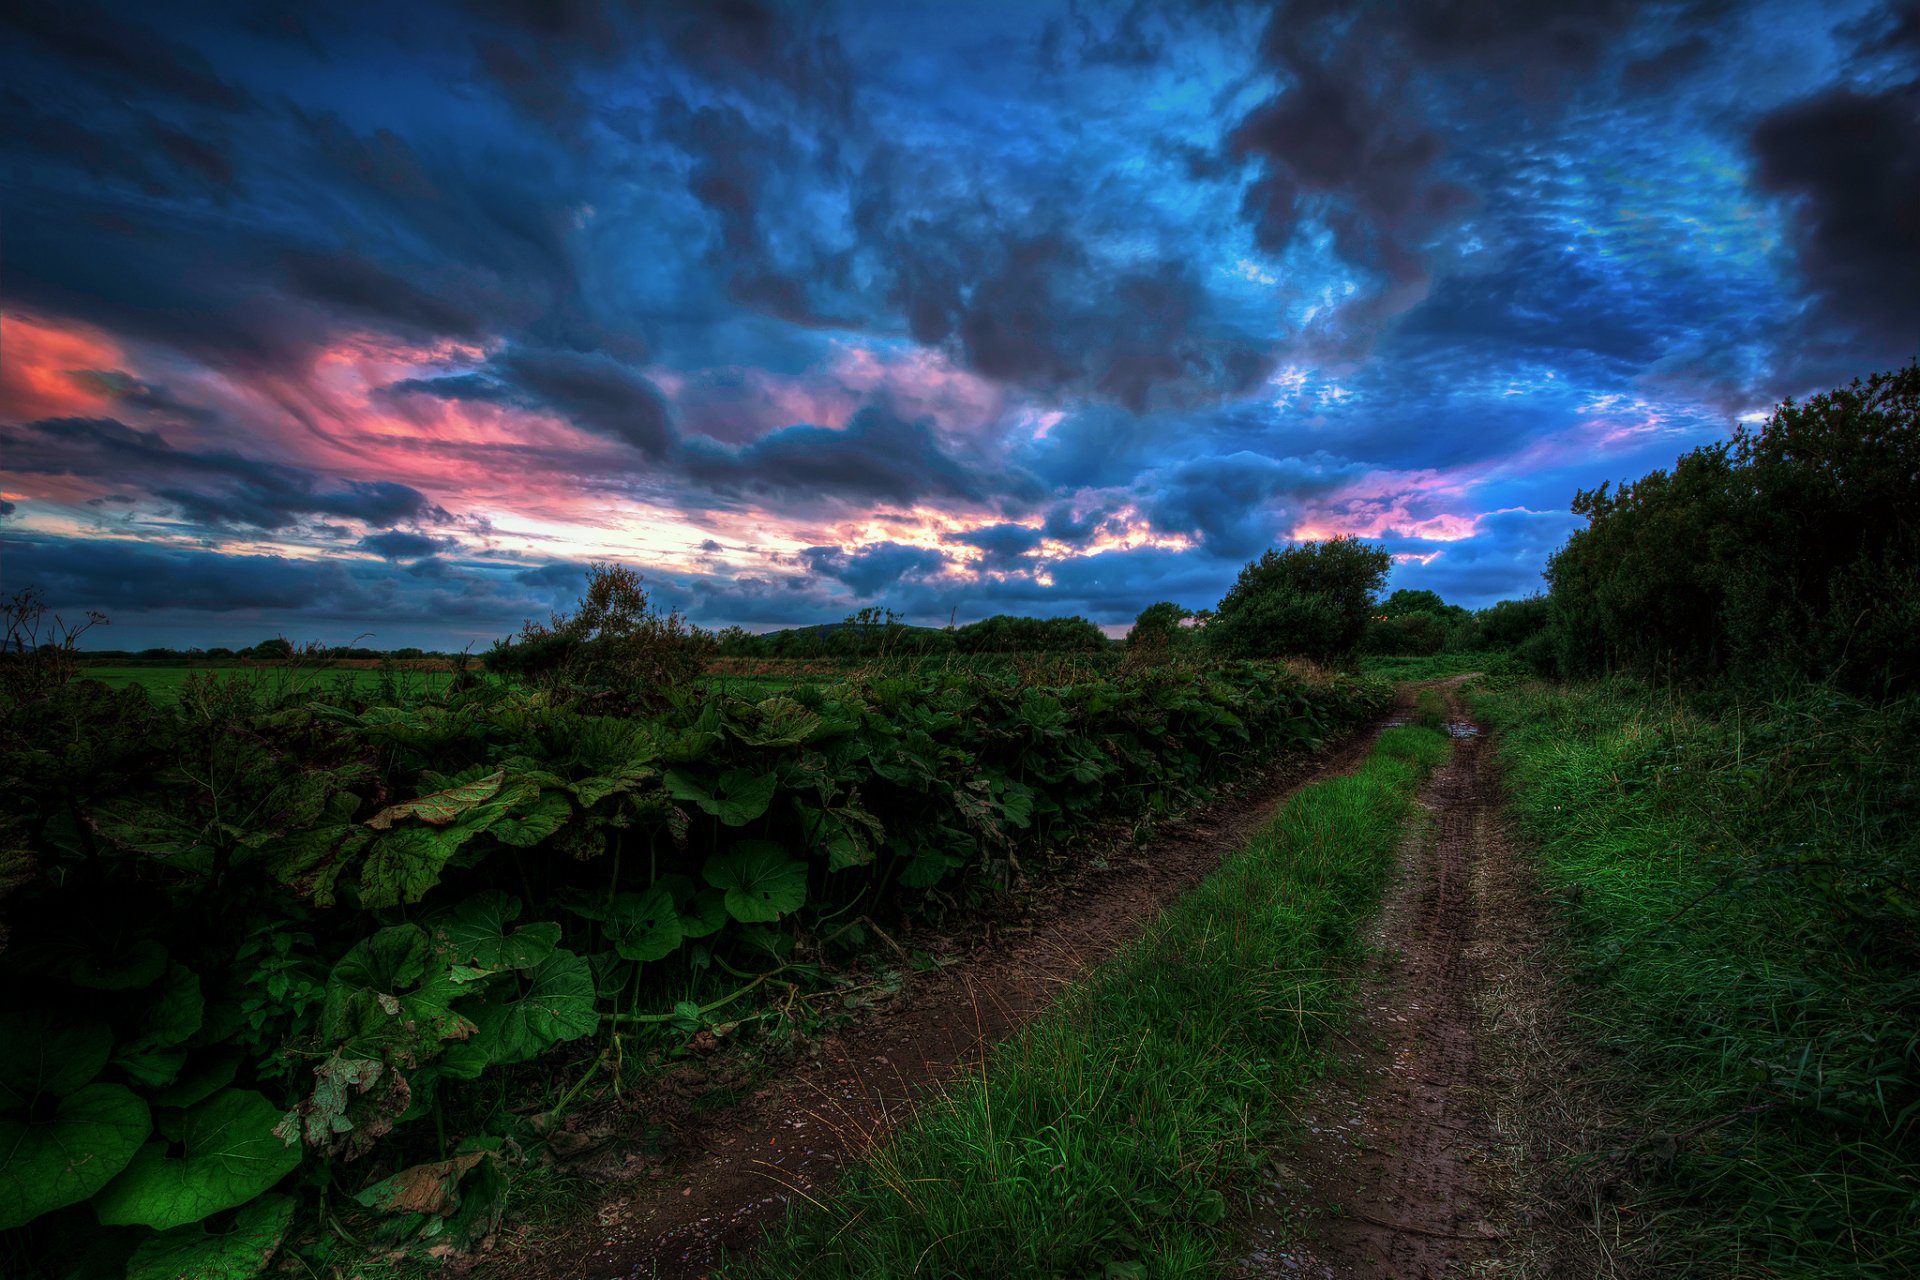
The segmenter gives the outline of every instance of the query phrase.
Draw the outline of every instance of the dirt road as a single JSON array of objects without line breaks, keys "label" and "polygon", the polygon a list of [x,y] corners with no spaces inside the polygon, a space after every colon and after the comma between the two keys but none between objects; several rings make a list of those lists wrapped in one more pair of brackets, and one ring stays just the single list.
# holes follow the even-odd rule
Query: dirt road
[{"label": "dirt road", "polygon": [[[983,1050],[1053,1003],[1063,985],[1140,933],[1155,912],[1196,884],[1270,819],[1284,798],[1308,780],[1355,768],[1389,717],[1381,717],[1325,756],[1298,759],[1186,822],[1169,826],[1147,847],[1116,852],[1050,892],[1031,917],[1011,928],[972,932],[946,941],[961,954],[956,963],[912,977],[886,1008],[820,1039],[809,1057],[729,1107],[685,1109],[670,1125],[671,1158],[614,1190],[600,1212],[558,1239],[537,1242],[509,1237],[477,1267],[476,1276],[581,1280],[696,1280],[725,1256],[753,1245],[795,1197],[823,1196],[840,1169],[873,1148],[910,1110],[915,1097],[978,1061]],[[712,1087],[691,1064],[688,1092]],[[912,944],[939,951],[938,944],[916,939]]]},{"label": "dirt road", "polygon": [[1453,758],[1431,777],[1420,798],[1428,819],[1415,825],[1403,847],[1403,867],[1376,924],[1360,1012],[1346,1032],[1336,1068],[1298,1112],[1298,1143],[1276,1154],[1258,1212],[1246,1224],[1225,1273],[1236,1280],[1270,1277],[1397,1280],[1497,1274],[1515,1216],[1513,1144],[1496,1122],[1506,1071],[1488,1000],[1493,993],[1513,994],[1539,910],[1524,885],[1503,827],[1491,750],[1449,687]]}]

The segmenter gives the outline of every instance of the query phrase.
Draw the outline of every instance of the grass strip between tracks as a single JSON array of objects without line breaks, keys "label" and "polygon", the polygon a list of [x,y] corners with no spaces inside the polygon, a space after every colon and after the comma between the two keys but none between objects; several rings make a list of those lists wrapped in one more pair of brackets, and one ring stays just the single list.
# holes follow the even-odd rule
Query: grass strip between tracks
[{"label": "grass strip between tracks", "polygon": [[1426,727],[1406,726],[1386,730],[1361,769],[1297,791],[1270,825],[1194,890],[1165,910],[1140,938],[1072,987],[1055,1008],[991,1052],[980,1071],[953,1086],[844,1179],[825,1202],[801,1208],[766,1246],[724,1274],[745,1278],[942,1277],[1197,1277],[1214,1275],[1227,1219],[1256,1185],[1263,1143],[1283,1124],[1286,1106],[1321,1070],[1320,1042],[1343,1015],[1362,928],[1376,910],[1421,780],[1450,753],[1448,739]]}]

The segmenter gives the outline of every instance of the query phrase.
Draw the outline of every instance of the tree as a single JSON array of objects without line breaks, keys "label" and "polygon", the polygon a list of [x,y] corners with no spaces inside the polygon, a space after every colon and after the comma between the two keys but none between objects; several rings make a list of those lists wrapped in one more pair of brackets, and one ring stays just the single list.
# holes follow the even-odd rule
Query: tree
[{"label": "tree", "polygon": [[1163,601],[1151,605],[1141,611],[1125,639],[1130,661],[1152,663],[1163,662],[1193,645],[1193,628],[1185,625],[1194,615],[1191,611],[1172,602]]},{"label": "tree", "polygon": [[1634,482],[1578,493],[1572,509],[1588,520],[1550,560],[1548,605],[1560,670],[1575,675],[1619,668],[1661,678],[1700,679],[1729,673],[1745,681],[1825,679],[1864,693],[1896,692],[1920,684],[1920,430],[1920,363],[1814,397],[1801,405],[1787,399],[1763,425],[1738,428],[1730,441],[1702,447]]},{"label": "tree", "polygon": [[546,623],[528,619],[516,641],[497,643],[485,658],[489,670],[528,677],[585,694],[629,702],[650,700],[666,689],[687,683],[703,670],[713,637],[689,625],[676,610],[663,615],[653,608],[641,575],[627,566],[596,562],[587,569],[587,589],[572,614],[554,613]]},{"label": "tree", "polygon": [[1264,658],[1296,655],[1327,663],[1348,659],[1360,641],[1392,560],[1384,549],[1351,537],[1343,537],[1291,546],[1282,551],[1270,549],[1243,568],[1235,584],[1223,599],[1206,632],[1209,644],[1226,656]]}]

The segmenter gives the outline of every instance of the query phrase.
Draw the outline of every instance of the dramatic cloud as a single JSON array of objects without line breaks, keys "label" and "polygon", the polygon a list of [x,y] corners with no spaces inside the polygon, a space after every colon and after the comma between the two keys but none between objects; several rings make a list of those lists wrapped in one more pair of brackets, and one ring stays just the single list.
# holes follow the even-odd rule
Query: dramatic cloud
[{"label": "dramatic cloud", "polygon": [[1791,229],[1797,267],[1834,326],[1859,326],[1883,340],[1895,355],[1910,354],[1920,339],[1920,181],[1920,80],[1875,95],[1836,89],[1782,108],[1764,117],[1751,132],[1759,185],[1791,201]]},{"label": "dramatic cloud", "polygon": [[1181,5],[1095,0],[935,11],[904,5],[477,0],[318,8],[29,1],[0,20],[0,156],[9,178],[6,301],[0,320],[0,499],[7,583],[41,582],[61,607],[117,612],[113,637],[314,634],[378,622],[386,641],[482,642],[577,596],[585,564],[610,558],[639,566],[659,600],[709,625],[823,622],[876,602],[929,622],[996,612],[1079,613],[1114,626],[1157,598],[1210,606],[1246,560],[1278,541],[1360,533],[1395,555],[1394,585],[1431,587],[1473,606],[1535,589],[1574,490],[1658,467],[1773,402],[1915,357],[1920,330],[1920,10],[1909,0],[1613,0]]}]

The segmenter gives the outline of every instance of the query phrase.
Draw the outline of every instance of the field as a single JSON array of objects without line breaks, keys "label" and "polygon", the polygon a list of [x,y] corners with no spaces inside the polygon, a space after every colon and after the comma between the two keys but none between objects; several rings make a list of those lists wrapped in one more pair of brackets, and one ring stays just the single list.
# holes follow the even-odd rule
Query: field
[{"label": "field", "polygon": [[[131,1271],[212,1257],[258,1228],[286,1241],[287,1255],[324,1259],[339,1247],[323,1216],[420,1260],[492,1234],[512,1201],[554,1184],[546,1165],[512,1153],[545,1149],[544,1127],[658,1089],[674,1063],[719,1047],[767,1063],[793,1050],[872,954],[927,955],[915,939],[1075,872],[1117,831],[1143,832],[1208,804],[1247,772],[1322,745],[1383,705],[1382,687],[1249,662],[1102,673],[1018,660],[846,672],[726,672],[695,678],[685,697],[609,716],[553,698],[535,682],[485,677],[450,692],[447,673],[366,670],[91,668],[86,681],[37,687],[8,723],[15,829],[32,832],[27,874],[9,901],[9,963],[37,976],[2,1013],[6,1043],[54,1052],[65,1064],[54,1084],[0,1053],[0,1084],[62,1100],[12,1135],[0,1180],[0,1226],[10,1274],[36,1275],[96,1219],[116,1228],[98,1242]],[[345,1181],[352,1202],[325,1210],[300,1188],[308,1177]],[[247,1133],[261,1132],[194,1165],[192,1133]],[[186,1125],[187,1164],[166,1163],[151,1135]],[[394,1210],[416,1178],[444,1186],[426,1210]],[[57,1172],[76,1142],[94,1152],[86,1172]]]},{"label": "field", "polygon": [[331,694],[344,689],[351,698],[377,694],[389,680],[399,698],[443,692],[454,673],[444,670],[397,669],[390,672],[368,667],[279,667],[203,665],[191,666],[99,666],[85,667],[85,678],[98,680],[114,688],[138,687],[157,700],[175,701],[188,682],[196,679],[235,682],[258,689],[265,698]]},{"label": "field", "polygon": [[1627,487],[1576,498],[1588,522],[1548,564],[1551,593],[1470,612],[1419,590],[1380,596],[1390,556],[1353,540],[1262,555],[1204,620],[1161,602],[1116,646],[1086,620],[994,617],[949,630],[905,627],[883,611],[769,637],[705,634],[653,611],[633,570],[595,565],[579,612],[534,625],[467,674],[394,663],[81,666],[70,648],[24,643],[46,610],[16,596],[0,676],[0,1272],[30,1280],[248,1280],[255,1276],[570,1276],[1248,1280],[1291,1275],[1875,1278],[1912,1274],[1920,1222],[1920,690],[1910,502],[1920,369],[1804,405]]}]

